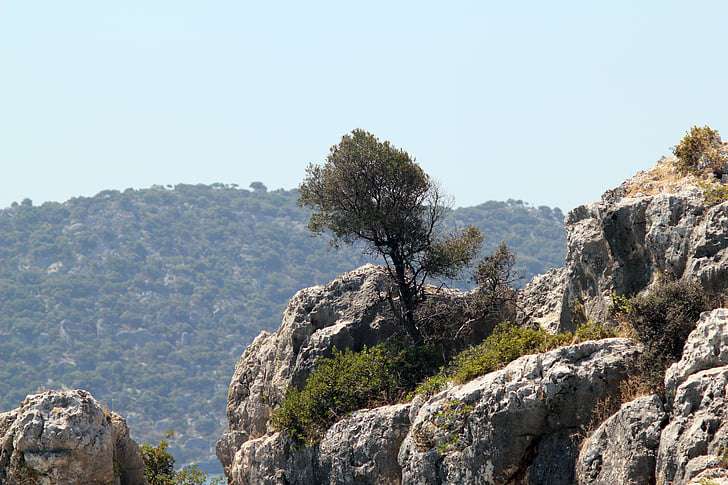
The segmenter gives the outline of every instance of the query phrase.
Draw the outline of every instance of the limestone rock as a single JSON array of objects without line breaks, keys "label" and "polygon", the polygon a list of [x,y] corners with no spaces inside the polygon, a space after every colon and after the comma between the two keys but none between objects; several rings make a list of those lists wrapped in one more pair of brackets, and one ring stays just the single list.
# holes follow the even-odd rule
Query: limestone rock
[{"label": "limestone rock", "polygon": [[717,309],[702,314],[698,323],[687,339],[681,359],[667,370],[665,380],[668,402],[671,408],[670,422],[662,432],[657,462],[657,483],[673,483],[677,485],[698,482],[702,478],[711,479],[719,483],[728,479],[725,469],[721,468],[720,457],[728,447],[728,375],[728,309]]},{"label": "limestone rock", "polygon": [[[275,406],[281,402],[289,385],[302,385],[319,358],[332,355],[333,348],[359,350],[366,346],[372,346],[392,336],[399,329],[384,297],[392,285],[386,273],[380,266],[366,265],[351,272],[343,274],[329,284],[300,290],[290,301],[284,313],[281,327],[274,333],[262,332],[246,350],[237,365],[230,386],[227,406],[229,430],[218,442],[217,453],[228,475],[243,465],[241,460],[254,460],[248,453],[271,443],[269,419]],[[248,440],[256,440],[262,437],[266,439],[243,446]]]},{"label": "limestone rock", "polygon": [[453,387],[434,396],[420,408],[399,453],[403,484],[482,484],[531,483],[572,484],[578,444],[572,435],[589,422],[595,405],[600,398],[615,391],[620,381],[634,369],[639,351],[637,344],[625,339],[607,339],[587,342],[517,359],[503,369],[483,376],[463,385]]},{"label": "limestone rock", "polygon": [[366,265],[341,276],[329,284],[300,290],[290,301],[284,313],[281,327],[274,333],[262,332],[246,350],[236,366],[229,390],[227,411],[231,429],[247,434],[250,439],[260,437],[268,431],[267,424],[272,408],[281,401],[289,384],[301,385],[309,375],[317,358],[331,355],[333,348],[358,350],[366,345],[371,346],[392,335],[396,329],[393,319],[389,318],[388,304],[383,297],[389,287],[389,281],[383,269],[373,265]]},{"label": "limestone rock", "polygon": [[656,457],[660,439],[660,434],[666,418],[661,399],[655,395],[641,397],[623,405],[618,412],[604,422],[582,443],[577,465],[577,480],[579,484],[608,485],[616,484],[627,485],[637,485],[654,483]]},{"label": "limestone rock", "polygon": [[97,401],[86,391],[76,390],[72,391],[49,391],[39,394],[28,396],[16,410],[0,415],[0,482],[4,485],[20,485],[33,482],[42,485],[145,485],[143,462],[136,445],[129,437],[129,431],[123,418],[104,411]]},{"label": "limestone rock", "polygon": [[[679,278],[694,279],[711,289],[725,289],[728,285],[728,201],[712,207],[705,207],[703,194],[694,178],[674,175],[674,159],[669,157],[660,161],[651,171],[641,172],[617,188],[604,193],[600,201],[578,207],[570,212],[566,219],[567,253],[565,267],[537,278],[526,288],[521,320],[532,319],[543,327],[554,331],[573,330],[575,317],[606,321],[612,294],[633,294],[651,288],[661,273],[669,273]],[[653,186],[650,178],[653,173],[662,174],[661,187]],[[663,180],[673,180],[669,185]]]},{"label": "limestone rock", "polygon": [[721,366],[728,365],[728,309],[721,308],[701,314],[699,321],[685,343],[680,361],[672,365],[666,372],[665,385],[668,396],[674,395],[676,389],[681,384],[691,375],[699,371]]},{"label": "limestone rock", "polygon": [[568,327],[570,323],[569,314],[564,311],[564,298],[565,268],[556,268],[546,273],[535,277],[518,293],[518,307],[522,309],[518,317],[521,324],[544,328],[553,333],[559,332],[561,328]]},{"label": "limestone rock", "polygon": [[355,412],[349,417],[338,422],[328,430],[319,447],[319,463],[321,483],[333,485],[399,485],[401,472],[397,457],[400,446],[409,429],[409,404],[400,404]]}]

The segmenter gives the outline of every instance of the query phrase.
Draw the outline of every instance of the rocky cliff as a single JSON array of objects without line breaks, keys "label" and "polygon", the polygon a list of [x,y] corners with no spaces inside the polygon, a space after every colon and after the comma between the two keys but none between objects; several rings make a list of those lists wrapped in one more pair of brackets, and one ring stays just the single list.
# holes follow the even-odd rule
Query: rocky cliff
[{"label": "rocky cliff", "polygon": [[131,440],[125,420],[117,414],[106,411],[88,392],[77,390],[73,391],[51,391],[28,396],[17,409],[0,414],[0,485],[145,485],[144,465],[136,443]]},{"label": "rocky cliff", "polygon": [[566,220],[567,240],[567,256],[565,266],[537,277],[526,287],[521,300],[522,313],[521,320],[554,330],[573,330],[578,318],[605,321],[613,294],[631,295],[650,288],[663,273],[679,278],[699,280],[705,287],[716,290],[728,287],[728,202],[707,207],[699,178],[677,174],[673,157],[664,157],[652,169],[639,173],[616,188],[605,193],[599,201],[578,207],[569,213]]},{"label": "rocky cliff", "polygon": [[[389,283],[382,270],[370,265],[342,276],[328,285],[302,290],[291,300],[278,332],[261,334],[239,360],[231,383],[228,404],[229,430],[218,443],[217,451],[230,484],[446,484],[697,483],[701,480],[724,481],[728,440],[724,426],[728,355],[727,310],[705,313],[688,340],[682,360],[672,366],[666,376],[667,398],[647,394],[622,405],[613,416],[598,416],[600,407],[636,369],[641,347],[629,339],[607,339],[584,342],[517,359],[504,368],[460,385],[449,384],[446,389],[432,396],[356,412],[342,418],[313,445],[303,446],[270,426],[271,413],[291,385],[302,385],[320,357],[330,355],[334,347],[357,349],[383,341],[397,330],[381,296]],[[535,278],[520,295],[520,322],[554,331],[572,330],[579,319],[605,320],[613,294],[630,295],[650,289],[662,273],[699,280],[707,289],[728,287],[728,203],[707,206],[698,181],[677,175],[669,158],[605,194],[599,202],[577,208],[567,216],[567,265]]]}]

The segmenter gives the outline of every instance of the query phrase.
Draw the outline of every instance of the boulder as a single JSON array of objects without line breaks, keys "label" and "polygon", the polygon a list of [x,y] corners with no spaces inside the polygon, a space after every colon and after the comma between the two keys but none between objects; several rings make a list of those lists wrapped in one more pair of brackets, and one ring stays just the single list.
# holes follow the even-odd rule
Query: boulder
[{"label": "boulder", "polygon": [[637,485],[654,483],[656,458],[661,432],[667,418],[661,399],[656,395],[648,395],[622,405],[619,411],[605,421],[582,443],[577,463],[577,482],[581,485]]},{"label": "boulder", "polygon": [[51,391],[28,396],[16,410],[0,415],[0,482],[4,485],[20,485],[31,483],[46,485],[142,485],[146,483],[144,476],[144,465],[137,446],[129,437],[129,431],[123,418],[107,411],[85,390]]},{"label": "boulder", "polygon": [[399,452],[403,484],[483,484],[530,483],[573,484],[578,441],[574,436],[592,420],[592,413],[599,400],[615,392],[622,379],[635,369],[639,348],[633,341],[622,339],[606,339],[599,341],[590,341],[540,354],[521,357],[501,370],[480,377],[468,383],[453,387],[434,396],[420,407]]}]

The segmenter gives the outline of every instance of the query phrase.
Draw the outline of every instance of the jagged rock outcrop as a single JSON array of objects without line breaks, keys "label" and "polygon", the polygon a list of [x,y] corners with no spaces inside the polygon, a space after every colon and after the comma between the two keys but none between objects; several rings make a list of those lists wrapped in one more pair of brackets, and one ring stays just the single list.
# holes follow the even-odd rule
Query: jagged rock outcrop
[{"label": "jagged rock outcrop", "polygon": [[372,346],[393,335],[397,330],[385,297],[391,283],[384,269],[374,265],[366,265],[341,276],[329,284],[300,290],[290,301],[284,313],[281,327],[274,333],[262,332],[246,350],[236,366],[229,390],[227,407],[229,430],[217,444],[217,454],[227,472],[236,466],[236,454],[246,441],[264,436],[269,430],[268,422],[273,408],[282,400],[289,385],[302,385],[319,357],[331,355],[334,348],[359,350],[365,346]]},{"label": "jagged rock outcrop", "polygon": [[485,375],[466,384],[454,387],[433,397],[420,408],[399,453],[403,484],[484,484],[529,483],[570,484],[574,482],[574,470],[578,441],[575,436],[590,420],[597,401],[615,391],[621,380],[635,369],[639,348],[626,338],[587,342],[517,359],[502,370]]},{"label": "jagged rock outcrop", "polygon": [[603,321],[607,318],[612,294],[633,294],[650,287],[663,272],[681,278],[692,278],[701,282],[708,289],[723,289],[728,287],[728,202],[710,207],[705,205],[703,193],[695,178],[675,174],[674,157],[665,157],[651,170],[639,173],[616,188],[605,193],[600,201],[578,207],[570,212],[566,219],[567,241],[567,255],[565,268],[537,278],[525,288],[521,298],[521,321],[534,323],[551,330],[573,330],[575,319],[586,318]]},{"label": "jagged rock outcrop", "polygon": [[80,390],[68,391],[50,391],[28,396],[17,409],[0,415],[0,485],[24,485],[30,483],[42,485],[145,485],[144,465],[137,446],[129,437],[129,431],[123,418],[113,413],[105,412],[98,402],[87,392]]},{"label": "jagged rock outcrop", "polygon": [[669,368],[665,380],[670,411],[670,421],[662,432],[657,462],[657,483],[672,483],[678,485],[696,480],[703,477],[728,479],[726,463],[720,464],[721,456],[728,451],[728,309],[719,309],[702,314],[696,329],[689,336],[681,360]]},{"label": "jagged rock outcrop", "polygon": [[580,485],[638,485],[654,483],[657,450],[659,445],[661,432],[667,418],[661,399],[655,395],[649,395],[634,400],[621,406],[620,410],[605,421],[582,443],[576,469],[577,481]]}]

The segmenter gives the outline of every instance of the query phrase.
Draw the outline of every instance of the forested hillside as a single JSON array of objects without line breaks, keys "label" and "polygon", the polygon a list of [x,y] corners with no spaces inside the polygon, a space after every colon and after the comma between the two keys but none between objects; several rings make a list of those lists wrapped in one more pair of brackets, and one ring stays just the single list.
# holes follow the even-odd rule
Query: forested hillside
[{"label": "forested hillside", "polygon": [[[277,328],[285,302],[300,288],[324,282],[366,261],[354,248],[331,249],[324,238],[312,237],[306,229],[307,212],[296,205],[297,191],[268,191],[259,183],[252,192],[225,184],[158,187],[143,190],[105,191],[93,197],[35,206],[27,200],[0,213],[0,412],[16,407],[25,395],[41,388],[85,388],[128,418],[132,432],[139,441],[157,441],[167,429],[176,431],[173,450],[181,463],[193,460],[217,466],[212,447],[223,422],[227,385],[235,363],[244,348],[260,330]],[[505,239],[520,257],[518,267],[526,278],[562,263],[564,252],[563,214],[557,209],[531,207],[519,201],[493,202],[453,211],[449,220],[454,225],[475,224],[486,234],[486,251]]]}]

